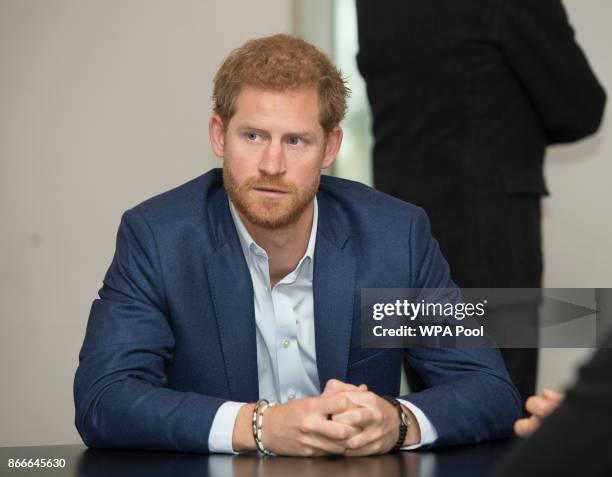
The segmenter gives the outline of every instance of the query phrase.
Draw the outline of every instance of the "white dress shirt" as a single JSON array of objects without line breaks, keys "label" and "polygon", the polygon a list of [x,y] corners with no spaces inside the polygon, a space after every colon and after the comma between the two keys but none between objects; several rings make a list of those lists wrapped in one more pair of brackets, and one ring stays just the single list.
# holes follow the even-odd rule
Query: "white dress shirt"
[{"label": "white dress shirt", "polygon": [[[316,360],[313,293],[313,265],[318,217],[318,204],[315,196],[313,223],[306,251],[295,269],[282,279],[272,288],[270,284],[268,253],[253,241],[230,200],[230,210],[253,283],[259,391],[259,396],[272,402],[283,403],[290,400],[321,395]],[[221,405],[213,420],[208,442],[210,452],[233,453],[232,438],[234,425],[239,409],[244,403],[229,401]],[[432,443],[438,436],[429,420],[416,405],[402,400],[403,404],[413,412],[421,430],[421,442],[403,449],[411,449]]]}]

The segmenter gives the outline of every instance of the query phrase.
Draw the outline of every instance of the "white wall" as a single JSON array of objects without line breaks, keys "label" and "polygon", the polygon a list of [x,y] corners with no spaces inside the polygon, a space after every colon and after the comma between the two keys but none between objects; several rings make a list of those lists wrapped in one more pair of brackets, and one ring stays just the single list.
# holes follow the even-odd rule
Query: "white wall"
[{"label": "white wall", "polygon": [[0,0],[0,213],[2,232],[0,236],[0,383],[0,446],[80,443],[73,423],[72,381],[90,307],[113,254],[115,236],[121,213],[144,199],[182,183],[218,164],[210,149],[207,128],[213,75],[224,56],[251,37],[292,30],[292,4],[284,0],[265,0],[255,3],[237,0]]},{"label": "white wall", "polygon": [[[596,136],[575,144],[550,148],[546,160],[546,171],[551,197],[544,201],[543,214],[543,224],[545,267],[545,287],[612,288],[612,161],[612,125],[610,119],[612,103],[612,58],[609,45],[612,41],[609,20],[612,16],[612,3],[607,0],[563,0],[578,40],[585,51],[598,77],[608,94],[608,102],[603,125]],[[547,387],[560,388],[573,381],[577,366],[591,355],[591,349],[546,349],[542,352],[538,382],[539,388]]]}]

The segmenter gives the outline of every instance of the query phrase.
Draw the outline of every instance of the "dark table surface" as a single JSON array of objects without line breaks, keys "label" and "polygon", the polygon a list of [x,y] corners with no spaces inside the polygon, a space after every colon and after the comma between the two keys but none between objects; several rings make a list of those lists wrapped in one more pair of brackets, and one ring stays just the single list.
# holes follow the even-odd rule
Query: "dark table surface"
[{"label": "dark table surface", "polygon": [[[495,441],[479,445],[461,446],[421,452],[407,452],[360,458],[329,457],[321,458],[259,457],[255,454],[231,455],[208,455],[154,451],[89,449],[82,445],[68,445],[0,448],[0,475],[20,476],[35,475],[100,476],[169,476],[176,477],[235,476],[296,477],[316,475],[339,477],[379,477],[407,476],[411,477],[486,476],[509,446],[509,441]],[[61,459],[65,459],[65,467],[52,467],[8,468],[8,459],[31,459],[52,459],[44,461],[53,465],[62,465]]]}]

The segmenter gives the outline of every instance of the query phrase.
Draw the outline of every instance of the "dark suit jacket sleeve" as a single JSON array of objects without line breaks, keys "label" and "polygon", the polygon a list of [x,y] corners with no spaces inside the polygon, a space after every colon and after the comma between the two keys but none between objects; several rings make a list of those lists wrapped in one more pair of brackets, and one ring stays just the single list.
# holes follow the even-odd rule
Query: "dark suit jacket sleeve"
[{"label": "dark suit jacket sleeve", "polygon": [[[514,421],[521,415],[521,404],[519,395],[509,377],[499,350],[495,348],[413,348],[406,351],[410,364],[430,388],[401,397],[419,407],[432,423],[438,434],[438,439],[433,446],[454,444],[473,443],[511,435]],[[456,287],[451,279],[447,263],[442,256],[437,243],[431,236],[429,223],[425,213],[420,208],[413,223],[410,238],[414,288],[438,289]]]},{"label": "dark suit jacket sleeve", "polygon": [[181,451],[206,452],[209,432],[215,413],[224,400],[189,392],[180,392],[164,387],[167,381],[165,368],[173,358],[174,336],[165,311],[164,288],[157,247],[152,234],[144,218],[133,210],[125,213],[118,231],[115,256],[104,280],[104,284],[92,306],[74,384],[74,395],[76,411],[75,424],[84,442],[90,447],[111,447],[160,449]]},{"label": "dark suit jacket sleeve", "polygon": [[570,142],[594,133],[600,125],[605,103],[605,92],[594,75],[584,54],[574,38],[574,32],[568,21],[568,17],[560,0],[501,0],[499,13],[498,34],[501,47],[507,58],[510,67],[518,79],[541,119],[548,143]]},{"label": "dark suit jacket sleeve", "polygon": [[612,475],[612,460],[610,453],[612,442],[612,343],[610,339],[604,348],[600,349],[589,363],[581,369],[577,383],[568,392],[564,403],[550,416],[545,420],[539,430],[530,438],[520,441],[509,453],[495,473],[496,477],[516,476],[571,475],[578,475],[582,477],[607,476]]}]

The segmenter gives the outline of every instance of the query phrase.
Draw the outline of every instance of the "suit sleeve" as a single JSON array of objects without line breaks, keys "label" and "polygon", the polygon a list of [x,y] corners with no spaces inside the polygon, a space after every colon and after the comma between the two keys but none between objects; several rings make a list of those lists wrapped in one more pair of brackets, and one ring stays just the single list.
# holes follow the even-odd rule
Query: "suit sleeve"
[{"label": "suit sleeve", "polygon": [[511,68],[540,117],[543,128],[549,144],[575,141],[594,133],[599,128],[604,110],[606,95],[590,67],[586,57],[576,41],[565,10],[560,0],[500,0],[498,32],[501,48]]},{"label": "suit sleeve", "polygon": [[[437,432],[438,437],[433,446],[473,443],[511,435],[514,421],[521,416],[521,404],[519,395],[506,370],[501,354],[497,348],[441,348],[411,348],[406,351],[409,363],[429,387],[424,391],[407,395],[401,398],[416,405],[428,418]],[[410,250],[413,275],[412,280],[413,288],[438,289],[456,288],[451,279],[448,265],[441,254],[437,242],[431,237],[429,222],[424,212],[420,208],[413,221],[410,237]]]},{"label": "suit sleeve", "polygon": [[124,214],[118,231],[115,254],[97,299],[93,302],[74,383],[75,424],[85,444],[90,447],[153,449],[197,452],[208,452],[209,431],[216,411],[224,400],[191,392],[180,392],[167,387],[166,366],[172,361],[175,342],[165,305],[163,278],[155,239],[143,216],[133,209]]}]

